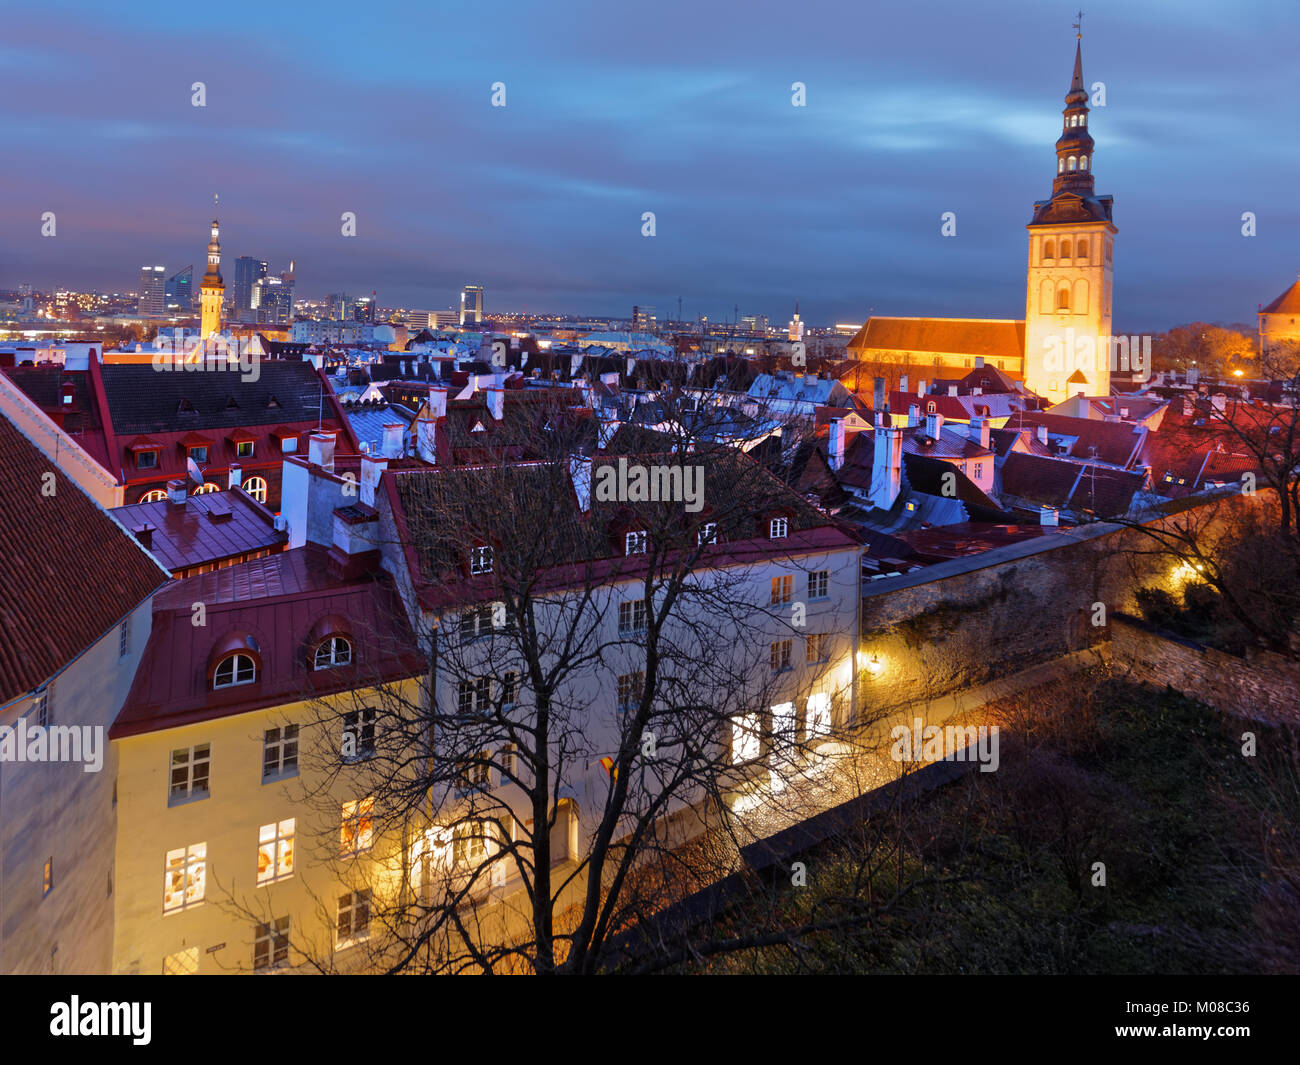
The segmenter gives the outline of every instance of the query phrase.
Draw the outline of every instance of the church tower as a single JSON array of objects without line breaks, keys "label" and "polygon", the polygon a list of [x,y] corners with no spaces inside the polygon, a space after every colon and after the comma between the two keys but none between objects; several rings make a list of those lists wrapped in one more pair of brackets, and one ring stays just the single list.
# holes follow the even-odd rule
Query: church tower
[{"label": "church tower", "polygon": [[1114,235],[1118,232],[1112,221],[1112,197],[1094,194],[1093,140],[1088,131],[1088,96],[1083,83],[1080,32],[1077,36],[1073,78],[1065,100],[1063,132],[1056,144],[1057,168],[1050,200],[1035,202],[1029,232],[1025,336],[1025,385],[1031,390],[1056,404],[1076,394],[1108,395],[1110,390],[1110,349]]},{"label": "church tower", "polygon": [[220,271],[219,221],[214,217],[211,227],[211,238],[208,246],[207,267],[201,283],[200,293],[201,307],[201,325],[200,332],[201,340],[206,342],[208,338],[221,332],[222,325],[221,320],[225,286]]}]

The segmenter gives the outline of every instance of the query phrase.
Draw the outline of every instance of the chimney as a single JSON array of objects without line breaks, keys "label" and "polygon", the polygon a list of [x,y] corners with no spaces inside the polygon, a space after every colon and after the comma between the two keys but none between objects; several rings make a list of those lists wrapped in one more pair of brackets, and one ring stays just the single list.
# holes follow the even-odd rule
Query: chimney
[{"label": "chimney", "polygon": [[885,378],[878,376],[874,378],[874,395],[873,408],[878,411],[884,411],[886,404]]},{"label": "chimney", "polygon": [[954,397],[958,395],[958,386],[955,384],[950,384],[948,387],[948,395]]},{"label": "chimney", "polygon": [[882,428],[875,429],[870,500],[873,506],[883,509],[890,509],[897,498],[900,489],[903,435],[902,429]]},{"label": "chimney", "polygon": [[443,418],[446,414],[448,393],[447,389],[436,389],[431,387],[428,392],[428,400],[431,418]]},{"label": "chimney", "polygon": [[980,416],[971,417],[969,439],[986,449],[990,448],[990,431],[991,427],[988,419]]},{"label": "chimney", "polygon": [[232,463],[228,469],[228,489],[233,489],[242,485],[242,466],[236,463]]},{"label": "chimney", "polygon": [[[169,505],[184,505],[186,502],[186,481],[178,479],[174,479],[167,482],[167,497]],[[238,469],[238,467],[233,467],[233,469]]]},{"label": "chimney", "polygon": [[936,412],[930,412],[926,414],[925,425],[925,435],[935,440],[939,440],[944,418],[943,414]]},{"label": "chimney", "polygon": [[1040,509],[1040,526],[1059,526],[1059,512],[1057,508],[1046,505],[1042,505]]},{"label": "chimney", "polygon": [[490,388],[485,391],[486,400],[489,410],[493,419],[500,422],[503,419],[504,409],[504,389],[500,388]]},{"label": "chimney", "polygon": [[398,458],[403,456],[403,436],[404,424],[400,423],[385,423],[382,427],[383,435],[381,453],[384,458]]},{"label": "chimney", "polygon": [[152,544],[152,534],[155,528],[151,525],[146,523],[133,530],[134,535],[141,546],[147,550],[151,550]]},{"label": "chimney", "polygon": [[918,381],[917,396],[924,396],[926,393],[927,382],[923,379]]},{"label": "chimney", "polygon": [[1226,396],[1220,393],[1212,396],[1211,401],[1212,405],[1216,412],[1223,413],[1226,408]]},{"label": "chimney", "polygon": [[918,404],[911,404],[908,409],[907,423],[907,427],[912,428],[916,427],[920,425],[920,408]]},{"label": "chimney", "polygon": [[973,387],[972,390],[972,395],[978,396],[983,394],[982,387]]},{"label": "chimney", "polygon": [[607,447],[621,423],[617,418],[609,417],[602,412],[597,415],[598,441],[598,447],[602,449]]},{"label": "chimney", "polygon": [[908,393],[909,381],[909,376],[905,374],[900,377],[898,388],[899,392]]},{"label": "chimney", "polygon": [[383,472],[388,467],[388,459],[368,455],[364,455],[361,461],[360,492],[360,501],[364,504],[374,507],[376,490]]},{"label": "chimney", "polygon": [[437,422],[429,418],[419,418],[414,422],[415,434],[415,447],[416,453],[420,459],[431,464],[436,464],[437,460],[436,444],[437,440]]},{"label": "chimney", "polygon": [[985,361],[983,357],[975,357],[974,364],[974,368],[981,369],[985,367]]},{"label": "chimney", "polygon": [[829,432],[828,443],[829,463],[832,470],[837,470],[841,468],[844,462],[845,442],[845,427],[843,418],[834,418],[829,421]]},{"label": "chimney", "polygon": [[1039,424],[1036,428],[1036,433],[1039,444],[1047,445],[1048,441],[1048,431],[1045,425]]},{"label": "chimney", "polygon": [[320,466],[327,470],[333,471],[334,465],[335,433],[327,431],[311,433],[309,440],[308,460],[311,464]]}]

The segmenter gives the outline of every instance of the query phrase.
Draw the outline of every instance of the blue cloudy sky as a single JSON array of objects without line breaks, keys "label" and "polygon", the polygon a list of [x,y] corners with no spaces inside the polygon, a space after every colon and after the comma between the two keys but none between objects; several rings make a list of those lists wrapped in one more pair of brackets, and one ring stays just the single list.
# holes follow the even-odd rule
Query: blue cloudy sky
[{"label": "blue cloudy sky", "polygon": [[[785,322],[797,297],[810,322],[860,321],[869,313],[1021,317],[1026,223],[1032,201],[1049,195],[1062,103],[1073,57],[1073,4],[1042,1],[727,0],[504,0],[494,3],[101,3],[3,0],[0,10],[0,142],[5,154],[0,216],[0,283],[133,290],[141,263],[202,267],[212,193],[220,191],[227,283],[235,255],[258,255],[278,271],[297,258],[300,295],[378,290],[381,305],[447,309],[464,282],[485,284],[489,309],[628,315],[634,302],[722,320],[735,307]],[[1105,82],[1108,105],[1093,112],[1098,192],[1115,195],[1117,329],[1155,329],[1190,319],[1246,321],[1300,271],[1299,4],[1294,0],[1090,0],[1084,19],[1085,80]],[[57,215],[57,238],[39,236],[41,212]],[[942,212],[957,212],[957,237],[940,237]],[[340,236],[341,212],[357,213],[357,237]],[[641,236],[641,212],[656,212],[657,236]],[[1241,236],[1242,212],[1256,212],[1258,236]],[[206,83],[207,107],[191,107],[192,82]],[[491,84],[505,82],[507,107],[491,107]],[[806,83],[807,107],[791,106],[792,82]]]}]

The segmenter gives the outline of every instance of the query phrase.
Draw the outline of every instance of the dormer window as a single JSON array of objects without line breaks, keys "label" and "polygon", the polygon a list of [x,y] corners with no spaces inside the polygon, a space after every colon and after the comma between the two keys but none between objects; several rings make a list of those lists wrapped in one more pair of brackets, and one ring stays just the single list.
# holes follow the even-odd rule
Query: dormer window
[{"label": "dormer window", "polygon": [[933,401],[927,402],[927,413],[937,413],[937,404]]},{"label": "dormer window", "polygon": [[157,467],[158,463],[158,451],[154,450],[142,450],[136,452],[136,469],[152,469]]},{"label": "dormer window", "polygon": [[250,440],[242,440],[236,442],[236,453],[237,457],[244,458],[252,457],[254,453],[254,442]]},{"label": "dormer window", "polygon": [[216,689],[253,683],[256,678],[256,666],[253,658],[248,655],[238,653],[227,656],[219,662],[213,677],[213,688]]},{"label": "dormer window", "polygon": [[332,636],[323,641],[317,648],[314,655],[313,668],[317,670],[333,668],[350,664],[352,660],[352,646],[349,640],[341,636]]},{"label": "dormer window", "polygon": [[641,529],[625,533],[625,555],[645,554],[647,550],[648,540],[647,532]]},{"label": "dormer window", "polygon": [[717,538],[717,522],[706,522],[701,527],[697,535],[699,545],[703,545],[715,543]]},{"label": "dormer window", "polygon": [[488,574],[492,572],[494,563],[493,547],[489,546],[476,546],[471,550],[470,559],[470,572],[474,575]]},{"label": "dormer window", "polygon": [[188,457],[197,463],[207,463],[209,459],[209,447],[205,445],[203,446],[196,446],[188,448]]},{"label": "dormer window", "polygon": [[769,539],[779,539],[788,537],[789,526],[789,522],[788,518],[782,517],[771,519],[769,525]]}]

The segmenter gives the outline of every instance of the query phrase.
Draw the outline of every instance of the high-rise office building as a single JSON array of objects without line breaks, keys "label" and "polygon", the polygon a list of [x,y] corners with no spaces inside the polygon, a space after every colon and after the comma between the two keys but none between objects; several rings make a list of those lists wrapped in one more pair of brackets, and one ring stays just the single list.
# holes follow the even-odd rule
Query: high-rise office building
[{"label": "high-rise office building", "polygon": [[268,266],[266,261],[246,256],[242,256],[235,260],[233,295],[236,314],[241,315],[254,309],[253,298],[253,287],[258,280],[267,276]]},{"label": "high-rise office building", "polygon": [[251,311],[256,322],[267,324],[288,324],[292,322],[293,285],[285,283],[282,276],[268,276],[258,279],[254,286]]},{"label": "high-rise office building", "polygon": [[189,312],[192,308],[193,302],[193,266],[191,265],[173,275],[167,281],[165,287],[165,308],[167,313]]},{"label": "high-rise office building", "polygon": [[343,293],[330,293],[326,299],[327,317],[334,320],[343,320],[347,318],[349,304],[348,297]]},{"label": "high-rise office building", "polygon": [[460,298],[460,325],[472,324],[477,325],[481,324],[483,316],[483,303],[484,291],[482,287],[477,285],[467,285],[462,290]]},{"label": "high-rise office building", "polygon": [[146,316],[162,316],[165,312],[165,292],[166,278],[164,265],[142,266],[140,277],[140,286],[137,304],[137,313]]},{"label": "high-rise office building", "polygon": [[353,306],[353,321],[375,323],[377,319],[377,302],[373,293],[371,297],[362,297],[356,300]]}]

